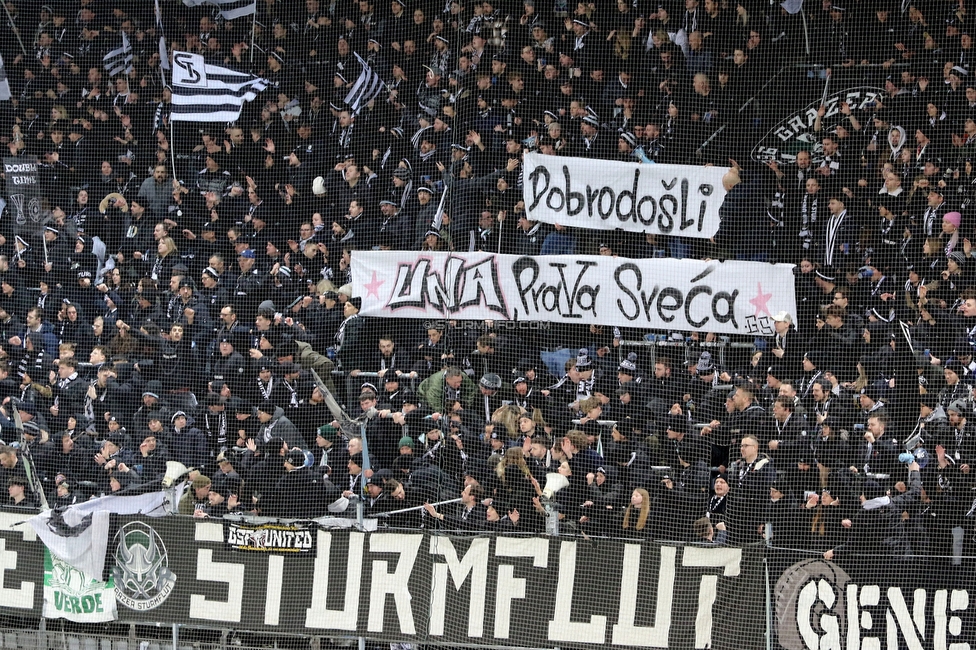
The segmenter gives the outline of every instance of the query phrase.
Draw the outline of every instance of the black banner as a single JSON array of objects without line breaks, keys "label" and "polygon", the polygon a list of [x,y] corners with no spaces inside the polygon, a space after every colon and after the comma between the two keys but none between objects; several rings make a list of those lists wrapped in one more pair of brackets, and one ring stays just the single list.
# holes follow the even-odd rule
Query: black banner
[{"label": "black banner", "polygon": [[[119,620],[124,623],[175,624],[214,629],[229,628],[269,633],[365,637],[380,641],[449,645],[490,645],[581,648],[596,645],[649,648],[765,649],[768,617],[773,648],[806,649],[968,650],[976,636],[976,603],[971,600],[976,558],[892,557],[851,557],[839,562],[826,562],[818,555],[778,549],[672,545],[649,542],[527,536],[438,536],[416,531],[364,533],[348,530],[306,529],[315,538],[313,551],[241,552],[228,543],[226,522],[175,517],[154,519],[122,517],[113,529],[107,553],[115,583]],[[0,616],[41,616],[44,574],[43,548],[21,514],[0,511]],[[295,534],[278,538],[302,539],[301,527],[278,526]]]},{"label": "black banner", "polygon": [[8,214],[12,215],[16,225],[16,229],[22,231],[38,231],[43,225],[41,220],[42,214],[42,195],[37,160],[26,157],[4,157],[3,160]]},{"label": "black banner", "polygon": [[[764,627],[761,554],[753,551],[720,547],[688,547],[610,540],[586,541],[574,538],[490,536],[453,537],[411,532],[363,532],[315,529],[315,553],[240,552],[227,543],[224,522],[172,517],[155,519],[123,518],[108,546],[122,622],[166,623],[290,634],[363,636],[376,640],[432,644],[474,644],[540,647],[586,647],[594,644],[651,648],[763,648]],[[40,612],[43,575],[42,544],[3,525],[0,570],[5,591],[0,594],[0,614],[29,614],[9,609],[33,603],[33,612]]]},{"label": "black banner", "polygon": [[970,595],[975,595],[976,558],[919,557],[851,557],[831,562],[814,555],[770,548],[767,557],[770,565],[775,646],[792,650],[806,650],[812,648],[874,648],[890,650],[968,650],[976,637],[976,603]]}]

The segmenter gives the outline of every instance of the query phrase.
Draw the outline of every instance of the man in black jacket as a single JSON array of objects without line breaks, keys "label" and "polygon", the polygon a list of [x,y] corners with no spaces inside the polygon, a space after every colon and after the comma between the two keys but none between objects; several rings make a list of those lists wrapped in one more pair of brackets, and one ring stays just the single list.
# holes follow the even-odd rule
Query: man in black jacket
[{"label": "man in black jacket", "polygon": [[762,541],[762,528],[766,521],[769,504],[769,488],[776,479],[776,473],[772,463],[768,457],[759,453],[759,442],[755,436],[747,435],[742,438],[740,444],[741,458],[730,465],[728,473],[731,489],[728,499],[727,512],[731,536],[734,543],[739,545]]},{"label": "man in black jacket", "polygon": [[743,171],[736,165],[722,177],[723,186],[727,193],[719,211],[721,222],[719,229],[711,241],[738,260],[765,261],[767,253],[766,247],[767,237],[761,236],[766,226],[764,219],[764,211],[754,209],[758,202],[762,202],[752,183],[746,184],[742,179]]}]

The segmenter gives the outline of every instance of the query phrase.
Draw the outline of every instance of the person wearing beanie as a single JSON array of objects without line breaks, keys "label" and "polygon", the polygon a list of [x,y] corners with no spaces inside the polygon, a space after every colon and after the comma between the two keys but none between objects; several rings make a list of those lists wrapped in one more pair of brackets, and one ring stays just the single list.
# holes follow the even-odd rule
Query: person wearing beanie
[{"label": "person wearing beanie", "polygon": [[709,446],[706,440],[695,432],[690,432],[688,421],[684,415],[670,414],[663,418],[660,427],[665,436],[659,436],[662,456],[665,464],[673,468],[677,471],[681,468],[687,468],[697,466],[700,462],[709,460],[710,456]]},{"label": "person wearing beanie", "polygon": [[198,472],[191,481],[190,489],[185,492],[180,502],[178,508],[179,515],[190,515],[196,517],[206,517],[209,500],[208,496],[211,488],[212,483],[210,478]]},{"label": "person wearing beanie", "polygon": [[209,447],[208,442],[203,432],[195,426],[194,418],[190,417],[183,411],[176,411],[170,418],[171,431],[167,439],[167,447],[173,459],[179,461],[189,468],[203,468],[208,461]]},{"label": "person wearing beanie", "polygon": [[939,393],[938,401],[944,408],[948,408],[952,403],[958,400],[969,401],[972,380],[971,376],[967,374],[965,367],[956,359],[951,359],[944,365],[943,374],[945,381],[945,385]]},{"label": "person wearing beanie", "polygon": [[946,254],[950,254],[957,249],[960,237],[959,231],[961,226],[962,218],[961,212],[953,211],[945,214],[942,219],[942,237]]},{"label": "person wearing beanie", "polygon": [[172,460],[166,447],[153,431],[146,429],[142,435],[143,439],[134,453],[132,458],[133,468],[144,482],[161,479],[165,473],[167,461]]},{"label": "person wearing beanie", "polygon": [[[899,531],[902,521],[902,513],[912,508],[921,498],[922,484],[919,464],[913,460],[907,467],[906,492],[894,492],[891,497],[875,479],[865,479],[861,486],[860,508],[852,518],[843,520],[842,525],[850,530],[850,534],[846,542],[824,552],[823,557],[829,561],[855,555],[867,558],[879,558],[892,554],[886,541],[893,537],[902,537]],[[898,474],[891,476],[892,480],[899,480]]]},{"label": "person wearing beanie", "polygon": [[305,443],[297,428],[285,414],[285,410],[270,400],[265,400],[256,404],[256,411],[259,427],[256,438],[259,445],[267,445],[274,438],[283,440],[289,448],[302,448]]},{"label": "person wearing beanie", "polygon": [[410,473],[413,463],[416,458],[414,454],[414,450],[416,443],[411,436],[403,436],[398,442],[398,446],[399,454],[392,464],[393,471],[399,480],[406,480]]},{"label": "person wearing beanie", "polygon": [[365,322],[359,314],[362,303],[361,297],[350,297],[343,306],[343,314],[344,318],[335,335],[335,344],[339,360],[343,369],[349,371],[363,368],[372,349],[369,345],[364,332]]}]

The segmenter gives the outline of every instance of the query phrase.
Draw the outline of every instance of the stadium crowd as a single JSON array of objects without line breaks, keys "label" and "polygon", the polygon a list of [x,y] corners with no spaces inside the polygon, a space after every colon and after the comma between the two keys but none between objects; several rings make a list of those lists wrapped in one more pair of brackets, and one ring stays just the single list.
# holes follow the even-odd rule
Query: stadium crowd
[{"label": "stadium crowd", "polygon": [[[741,544],[764,541],[825,552],[960,553],[974,541],[976,288],[972,250],[976,91],[969,17],[957,2],[807,2],[799,16],[792,3],[711,0],[586,2],[474,0],[257,0],[257,16],[226,21],[217,6],[162,2],[166,45],[260,75],[273,83],[231,124],[173,122],[152,3],[121,0],[60,0],[46,3],[7,2],[12,26],[0,39],[12,100],[0,103],[0,139],[13,156],[37,159],[44,203],[38,230],[18,226],[8,205],[0,222],[0,474],[13,506],[62,505],[97,495],[153,487],[171,459],[197,469],[179,511],[203,518],[235,513],[315,518],[362,498],[368,516],[384,516],[388,525],[474,531],[542,531],[550,503],[569,532]],[[595,324],[525,332],[484,324],[365,319],[350,276],[351,251],[396,249],[733,258],[795,263],[798,313],[775,315],[775,329],[742,364],[719,362],[714,334],[692,334],[680,356],[630,354],[620,343],[650,334]],[[579,230],[529,221],[521,197],[523,151],[648,164],[722,162],[696,153],[721,128],[736,128],[740,108],[809,43],[809,62],[834,79],[885,87],[879,102],[837,106],[841,122],[822,129],[826,105],[813,126],[818,139],[783,162],[731,164],[720,232],[712,242]],[[361,108],[345,104],[362,71],[361,59],[386,82],[381,93]],[[118,45],[124,31],[135,50],[132,71],[110,78],[101,57]],[[364,416],[364,438],[338,420],[312,369],[352,417]],[[568,487],[545,494],[549,473],[566,476]]]}]

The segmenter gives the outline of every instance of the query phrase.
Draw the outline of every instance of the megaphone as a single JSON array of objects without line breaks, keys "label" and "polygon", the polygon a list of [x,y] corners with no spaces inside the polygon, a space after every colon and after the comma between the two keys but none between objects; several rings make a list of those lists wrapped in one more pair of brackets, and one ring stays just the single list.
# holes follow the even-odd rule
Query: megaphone
[{"label": "megaphone", "polygon": [[569,483],[568,478],[561,474],[557,473],[548,473],[546,476],[546,483],[543,492],[543,498],[552,499],[553,495],[560,490],[568,487]]},{"label": "megaphone", "polygon": [[177,483],[192,470],[180,462],[171,460],[166,462],[166,470],[162,482],[162,486],[166,488],[170,487]]}]

